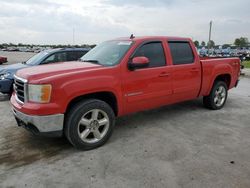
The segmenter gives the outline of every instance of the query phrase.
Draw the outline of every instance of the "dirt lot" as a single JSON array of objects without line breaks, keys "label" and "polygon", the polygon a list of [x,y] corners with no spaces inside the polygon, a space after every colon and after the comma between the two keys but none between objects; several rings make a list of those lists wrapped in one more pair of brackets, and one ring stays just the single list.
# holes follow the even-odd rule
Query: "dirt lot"
[{"label": "dirt lot", "polygon": [[114,133],[109,142],[102,147],[91,151],[77,151],[64,139],[58,139],[35,137],[17,126],[11,112],[9,103],[2,98],[0,104],[0,187],[129,187],[172,187],[203,187],[223,187],[228,188],[233,187],[250,188],[250,87],[250,79],[244,77],[237,88],[230,91],[226,106],[220,111],[211,111],[203,108],[200,99],[169,106],[124,117],[118,119]]},{"label": "dirt lot", "polygon": [[7,65],[19,62],[19,63],[25,61],[26,61],[31,57],[37,53],[25,52],[26,53],[22,52],[14,52],[0,51],[0,56],[3,56],[8,58],[8,63],[4,63],[3,65],[0,65],[0,68],[6,65]]}]

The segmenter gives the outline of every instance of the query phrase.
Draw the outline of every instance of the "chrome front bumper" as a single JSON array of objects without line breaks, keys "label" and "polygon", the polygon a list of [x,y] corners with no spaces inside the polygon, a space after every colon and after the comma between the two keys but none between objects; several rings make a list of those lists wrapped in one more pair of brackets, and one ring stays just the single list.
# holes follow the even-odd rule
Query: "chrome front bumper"
[{"label": "chrome front bumper", "polygon": [[13,108],[12,110],[15,117],[18,125],[23,127],[27,129],[35,134],[46,135],[50,135],[51,133],[52,137],[54,132],[55,134],[55,136],[61,136],[63,131],[64,115],[65,114],[59,114],[43,116],[28,115],[21,112]]}]

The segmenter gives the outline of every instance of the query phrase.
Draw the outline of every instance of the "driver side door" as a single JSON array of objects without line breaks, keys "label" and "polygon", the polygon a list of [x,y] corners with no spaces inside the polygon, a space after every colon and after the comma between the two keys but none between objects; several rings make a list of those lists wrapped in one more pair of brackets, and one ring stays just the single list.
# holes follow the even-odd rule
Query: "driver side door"
[{"label": "driver side door", "polygon": [[148,67],[144,68],[140,68],[133,70],[126,70],[122,77],[123,83],[124,102],[126,107],[126,113],[130,113],[156,107],[161,106],[170,102],[171,100],[172,90],[171,71],[171,67],[167,65],[165,52],[165,48],[162,41],[151,41],[142,44],[135,50],[134,54],[130,59],[143,56],[149,58],[149,63]]}]

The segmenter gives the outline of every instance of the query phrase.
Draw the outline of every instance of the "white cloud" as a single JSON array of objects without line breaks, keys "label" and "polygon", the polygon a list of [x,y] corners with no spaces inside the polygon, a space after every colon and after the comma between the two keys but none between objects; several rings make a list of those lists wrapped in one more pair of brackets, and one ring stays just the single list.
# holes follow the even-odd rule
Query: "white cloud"
[{"label": "white cloud", "polygon": [[59,1],[53,0],[47,1],[37,0],[33,1],[23,0],[16,0],[12,1],[0,0],[1,7],[0,18],[0,43],[5,42],[15,42],[49,44],[65,44],[72,43],[72,32],[75,27],[75,40],[77,44],[88,43],[97,43],[109,39],[122,36],[129,36],[132,32],[136,35],[166,35],[191,37],[194,39],[208,41],[208,25],[210,20],[214,20],[212,38],[217,43],[232,43],[236,37],[244,36],[250,38],[250,11],[248,11],[250,4],[249,0],[230,1],[202,0],[192,0],[188,1],[180,0],[158,0],[144,1],[140,0],[136,1],[108,0],[93,0],[89,1],[71,0],[72,1],[64,0]]}]

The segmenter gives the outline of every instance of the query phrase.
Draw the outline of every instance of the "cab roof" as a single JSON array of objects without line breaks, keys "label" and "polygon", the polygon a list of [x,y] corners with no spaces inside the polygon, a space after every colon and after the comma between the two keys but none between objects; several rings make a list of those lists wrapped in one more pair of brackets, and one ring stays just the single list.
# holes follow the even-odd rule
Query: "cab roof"
[{"label": "cab roof", "polygon": [[132,38],[130,37],[123,37],[115,39],[116,40],[124,40],[129,41],[127,40],[133,41],[137,41],[152,40],[170,40],[185,41],[189,41],[192,39],[183,37],[167,36],[133,36]]}]

